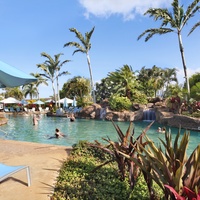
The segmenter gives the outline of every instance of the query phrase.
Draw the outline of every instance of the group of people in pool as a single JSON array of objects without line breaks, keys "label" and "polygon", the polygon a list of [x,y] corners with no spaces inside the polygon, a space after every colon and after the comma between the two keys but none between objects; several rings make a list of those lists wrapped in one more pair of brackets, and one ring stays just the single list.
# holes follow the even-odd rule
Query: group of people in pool
[{"label": "group of people in pool", "polygon": [[[51,139],[56,138],[62,138],[67,136],[61,132],[60,131],[57,127],[55,130],[55,136],[52,136],[47,139]],[[39,120],[40,120],[40,116],[37,114],[33,114],[33,125],[37,125]],[[68,118],[70,118],[70,122],[74,122],[75,120],[75,119],[74,115],[72,115]]]}]

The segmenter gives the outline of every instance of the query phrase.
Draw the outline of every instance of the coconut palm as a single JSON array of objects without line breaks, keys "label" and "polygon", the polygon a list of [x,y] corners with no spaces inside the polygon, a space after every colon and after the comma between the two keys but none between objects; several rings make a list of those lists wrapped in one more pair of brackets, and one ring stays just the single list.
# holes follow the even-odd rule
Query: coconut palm
[{"label": "coconut palm", "polygon": [[93,79],[91,65],[89,53],[90,48],[91,50],[91,45],[90,40],[95,28],[94,26],[91,31],[85,33],[85,37],[76,29],[75,28],[71,28],[69,29],[70,31],[75,33],[76,37],[80,40],[81,44],[77,42],[69,42],[65,44],[64,43],[64,47],[70,46],[75,47],[76,47],[76,49],[73,53],[73,55],[78,52],[85,53],[87,57],[87,61],[89,69],[90,76],[91,88],[92,88],[93,102],[95,103],[96,101],[94,88]]},{"label": "coconut palm", "polygon": [[154,65],[150,70],[149,73],[149,77],[148,84],[152,86],[154,90],[154,95],[156,98],[157,91],[163,87],[164,85],[163,75],[164,73],[162,69]]},{"label": "coconut palm", "polygon": [[48,86],[47,79],[45,79],[38,73],[30,73],[30,75],[35,76],[33,77],[37,78],[37,80],[34,84],[36,85],[38,96],[38,100],[40,98],[39,95],[39,90],[38,89],[39,85],[43,84],[47,86]]},{"label": "coconut palm", "polygon": [[[166,68],[165,70],[164,68],[164,72],[163,70],[164,74],[163,79],[165,83],[166,92],[167,92],[170,82],[174,82],[173,81],[177,83],[178,83],[177,75],[176,73],[177,69],[175,68],[169,69],[171,68]],[[165,94],[164,95],[165,97]]]},{"label": "coconut palm", "polygon": [[118,70],[117,70],[114,72],[110,72],[108,75],[108,79],[112,84],[115,91],[123,96],[129,98],[130,100],[132,96],[131,92],[133,88],[134,88],[136,84],[135,80],[136,80],[134,73],[131,66],[125,65],[123,67]]},{"label": "coconut palm", "polygon": [[29,83],[31,84],[26,85],[23,87],[23,91],[25,98],[29,95],[31,100],[34,98],[32,97],[36,97],[37,99],[38,95],[38,91],[36,85],[33,83]]},{"label": "coconut palm", "polygon": [[[49,80],[51,81],[52,85],[53,93],[56,104],[57,107],[57,99],[59,103],[59,107],[60,107],[60,102],[59,102],[60,98],[59,93],[59,86],[58,77],[69,74],[69,72],[67,71],[59,72],[62,66],[66,63],[70,61],[71,60],[65,60],[62,62],[59,61],[60,56],[64,54],[61,53],[54,55],[54,59],[48,54],[44,52],[42,52],[41,55],[42,56],[48,59],[42,64],[37,64],[38,68],[39,68],[44,71],[44,74],[40,74],[40,75],[45,77]],[[56,98],[55,86],[54,85],[55,79],[57,83],[57,90],[58,98]]]},{"label": "coconut palm", "polygon": [[[154,21],[160,20],[163,22],[159,28],[153,28],[145,30],[140,36],[139,34],[138,40],[142,37],[147,34],[146,39],[145,37],[145,42],[149,40],[153,36],[156,34],[162,35],[164,34],[173,32],[177,34],[178,38],[179,45],[179,49],[181,54],[182,62],[184,71],[185,79],[187,85],[188,95],[190,95],[190,90],[189,81],[187,73],[186,61],[185,60],[183,44],[182,40],[182,36],[181,34],[184,27],[188,22],[195,14],[197,12],[200,10],[200,8],[199,4],[200,0],[195,0],[187,7],[186,12],[183,7],[179,5],[179,0],[174,0],[172,3],[173,12],[171,14],[171,11],[166,9],[156,8],[152,8],[148,9],[145,13],[145,15],[149,13],[150,17],[154,17]],[[200,25],[200,21],[194,25],[189,34],[198,26]]]},{"label": "coconut palm", "polygon": [[16,87],[12,88],[6,88],[2,90],[5,90],[5,98],[12,97],[17,98],[15,99],[21,100],[23,98],[23,94],[21,89],[19,88],[21,87]]}]

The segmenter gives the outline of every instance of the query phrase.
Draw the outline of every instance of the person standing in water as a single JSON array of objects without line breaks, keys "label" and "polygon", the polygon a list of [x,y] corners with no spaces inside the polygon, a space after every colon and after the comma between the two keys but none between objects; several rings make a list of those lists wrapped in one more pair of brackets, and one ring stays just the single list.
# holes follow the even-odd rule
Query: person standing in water
[{"label": "person standing in water", "polygon": [[33,114],[33,125],[37,125],[39,120],[40,120],[40,118],[38,114],[36,115],[37,114]]}]

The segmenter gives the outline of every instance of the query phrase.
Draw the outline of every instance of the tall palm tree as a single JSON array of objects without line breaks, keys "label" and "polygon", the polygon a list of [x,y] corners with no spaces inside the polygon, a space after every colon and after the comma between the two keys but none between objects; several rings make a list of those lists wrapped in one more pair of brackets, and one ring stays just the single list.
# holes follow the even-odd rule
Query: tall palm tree
[{"label": "tall palm tree", "polygon": [[85,37],[76,29],[75,28],[71,28],[69,29],[70,31],[75,33],[76,37],[80,40],[81,44],[77,42],[69,42],[65,44],[64,43],[64,47],[70,46],[75,47],[76,47],[76,49],[73,53],[73,55],[78,52],[85,53],[87,57],[87,61],[89,69],[90,76],[91,88],[92,88],[93,102],[95,103],[96,101],[94,88],[93,79],[91,65],[89,53],[90,48],[91,50],[91,45],[90,40],[95,28],[94,26],[91,31],[85,33]]},{"label": "tall palm tree", "polygon": [[48,86],[47,79],[45,79],[38,73],[30,73],[30,75],[35,76],[33,77],[37,78],[37,80],[34,84],[36,85],[38,96],[38,100],[40,98],[39,95],[39,90],[38,89],[39,85],[43,84],[47,86]]},{"label": "tall palm tree", "polygon": [[[59,72],[62,66],[66,63],[70,61],[71,60],[64,60],[62,63],[59,59],[61,55],[64,55],[61,53],[54,55],[54,59],[48,54],[44,52],[42,52],[41,55],[42,56],[48,59],[42,64],[37,64],[38,68],[39,68],[44,71],[44,74],[40,74],[40,75],[45,77],[49,80],[51,81],[52,85],[53,93],[56,104],[57,107],[57,102],[59,102],[59,106],[60,108],[60,103],[59,86],[58,77],[69,74],[69,72],[67,71]],[[57,83],[57,90],[58,98],[56,98],[55,86],[54,85],[55,79]]]},{"label": "tall palm tree", "polygon": [[108,75],[108,79],[109,79],[111,83],[113,83],[114,88],[113,88],[117,93],[121,94],[126,97],[130,99],[131,99],[131,92],[132,90],[135,86],[135,81],[136,79],[133,71],[131,66],[125,65],[123,67],[118,70],[117,70],[114,72],[110,72]]},{"label": "tall palm tree", "polygon": [[[153,35],[158,34],[162,35],[164,34],[173,32],[177,34],[178,38],[179,45],[179,49],[181,54],[182,61],[184,72],[185,77],[185,81],[187,85],[188,95],[190,95],[190,90],[189,81],[187,73],[186,61],[185,60],[184,51],[181,32],[184,27],[188,22],[195,14],[197,12],[200,10],[200,6],[198,5],[200,1],[200,0],[194,0],[187,8],[185,12],[183,6],[179,6],[179,0],[174,0],[172,3],[173,12],[171,14],[171,11],[166,9],[156,8],[152,8],[148,9],[145,13],[145,15],[149,13],[150,17],[154,17],[154,21],[161,20],[162,22],[161,27],[157,28],[153,28],[145,30],[140,36],[139,34],[138,40],[146,34],[145,42],[149,40]],[[198,26],[200,25],[200,22],[199,22],[194,25],[189,34]],[[168,27],[166,26],[171,25]]]}]

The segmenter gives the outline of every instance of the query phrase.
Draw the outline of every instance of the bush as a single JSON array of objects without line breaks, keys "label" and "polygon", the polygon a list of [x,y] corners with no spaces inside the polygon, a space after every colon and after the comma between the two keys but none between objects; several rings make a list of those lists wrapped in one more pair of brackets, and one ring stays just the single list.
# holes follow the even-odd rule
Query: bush
[{"label": "bush", "polygon": [[112,95],[109,100],[110,108],[113,110],[117,111],[130,110],[132,105],[131,100],[126,97],[122,97],[118,95]]},{"label": "bush", "polygon": [[145,200],[149,199],[147,186],[141,176],[136,185],[136,190],[132,191],[128,181],[127,177],[125,181],[121,181],[118,172],[118,165],[114,162],[108,165],[104,166],[96,171],[92,171],[96,168],[96,166],[110,158],[110,155],[105,153],[101,150],[87,145],[87,141],[83,141],[78,144],[73,146],[73,149],[69,158],[63,165],[60,172],[55,189],[54,193],[51,200],[64,200],[71,199],[69,200],[91,199],[91,200],[95,199],[102,200],[106,199],[113,200],[123,200],[138,199]]}]

